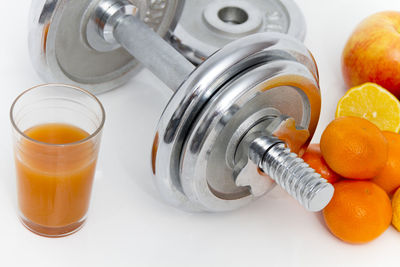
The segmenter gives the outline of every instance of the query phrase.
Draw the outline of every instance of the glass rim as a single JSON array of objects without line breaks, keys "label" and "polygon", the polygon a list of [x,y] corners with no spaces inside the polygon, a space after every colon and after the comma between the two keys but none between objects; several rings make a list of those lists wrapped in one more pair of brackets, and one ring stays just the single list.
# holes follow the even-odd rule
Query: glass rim
[{"label": "glass rim", "polygon": [[[14,129],[22,136],[26,139],[34,143],[48,146],[57,147],[65,147],[69,146],[78,145],[84,143],[98,135],[102,130],[105,123],[105,111],[103,106],[99,99],[93,94],[86,90],[76,86],[66,84],[58,83],[47,83],[45,84],[40,84],[25,90],[16,97],[11,106],[10,111],[10,117],[11,123]],[[100,124],[92,134],[85,138],[78,141],[69,143],[61,144],[55,144],[43,142],[32,138],[27,135],[22,131],[19,128],[16,124],[13,117],[13,112],[16,104],[24,95],[33,90],[38,88],[47,87],[52,87],[50,86],[60,87],[64,87],[82,92],[91,98],[95,100],[95,102],[99,105],[101,112],[101,120]]]}]

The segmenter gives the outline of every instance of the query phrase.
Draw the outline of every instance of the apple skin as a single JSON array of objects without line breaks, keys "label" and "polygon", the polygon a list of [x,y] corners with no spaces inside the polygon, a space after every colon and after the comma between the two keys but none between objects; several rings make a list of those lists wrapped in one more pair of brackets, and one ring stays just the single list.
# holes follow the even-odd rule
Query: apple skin
[{"label": "apple skin", "polygon": [[385,11],[374,14],[368,17],[361,22],[354,31],[347,42],[343,51],[342,58],[342,71],[346,85],[350,88],[368,82],[376,83],[388,90],[398,98],[400,97],[400,12],[390,11]]}]

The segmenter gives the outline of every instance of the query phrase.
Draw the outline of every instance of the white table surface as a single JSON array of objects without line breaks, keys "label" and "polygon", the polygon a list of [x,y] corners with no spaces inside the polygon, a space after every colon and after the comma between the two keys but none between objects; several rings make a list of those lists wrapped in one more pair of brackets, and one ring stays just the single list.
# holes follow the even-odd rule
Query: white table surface
[{"label": "white table surface", "polygon": [[[27,19],[30,1],[3,1],[1,5],[0,66],[1,88],[0,113],[0,266],[219,266],[399,266],[400,234],[391,227],[375,241],[364,245],[351,245],[341,242],[330,234],[324,225],[321,215],[307,212],[279,188],[248,206],[236,211],[218,214],[192,214],[178,210],[163,203],[153,185],[149,161],[152,139],[158,119],[171,94],[164,85],[147,70],[143,70],[125,86],[100,96],[107,113],[107,118],[88,220],[83,229],[67,238],[52,239],[38,236],[25,229],[17,219],[15,182],[9,114],[9,108],[14,98],[25,89],[41,83],[30,62],[27,46]],[[323,105],[321,119],[313,141],[318,142],[321,132],[333,117],[337,101],[345,91],[340,66],[341,52],[347,38],[357,23],[368,15],[381,10],[400,10],[400,2],[396,0],[296,0],[306,16],[308,29],[305,43],[313,53],[319,66]]]}]

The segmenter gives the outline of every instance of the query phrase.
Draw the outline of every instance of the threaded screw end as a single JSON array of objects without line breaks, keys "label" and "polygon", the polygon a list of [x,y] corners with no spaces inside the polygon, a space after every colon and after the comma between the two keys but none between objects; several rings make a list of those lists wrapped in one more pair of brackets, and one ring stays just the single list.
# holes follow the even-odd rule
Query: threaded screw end
[{"label": "threaded screw end", "polygon": [[259,166],[267,174],[277,183],[309,211],[320,211],[328,204],[332,197],[334,190],[333,186],[324,179],[313,169],[294,153],[293,153],[281,142],[277,142],[278,139],[274,137],[267,137],[276,143],[266,151]]}]

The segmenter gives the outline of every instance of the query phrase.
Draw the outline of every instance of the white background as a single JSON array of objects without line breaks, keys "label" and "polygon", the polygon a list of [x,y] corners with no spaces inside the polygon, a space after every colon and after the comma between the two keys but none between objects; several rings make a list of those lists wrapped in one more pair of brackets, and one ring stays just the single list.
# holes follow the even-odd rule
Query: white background
[{"label": "white background", "polygon": [[[158,119],[171,94],[166,87],[148,71],[144,70],[123,87],[100,96],[107,112],[107,119],[88,221],[80,231],[69,237],[54,239],[40,237],[25,229],[17,219],[16,208],[15,176],[13,166],[10,125],[8,112],[13,99],[25,89],[41,83],[30,62],[27,46],[27,23],[30,1],[11,1],[1,0],[0,64],[1,91],[0,104],[0,266],[210,266],[399,266],[400,234],[391,227],[379,238],[365,245],[351,245],[341,242],[330,234],[324,225],[321,215],[307,212],[279,188],[249,206],[233,212],[217,214],[196,214],[186,213],[164,204],[160,199],[153,185],[149,161],[152,139]],[[372,13],[383,10],[400,10],[400,2],[396,0],[296,0],[307,18],[308,31],[305,43],[313,53],[319,66],[323,105],[321,118],[314,140],[318,142],[321,132],[333,117],[337,101],[345,91],[340,65],[341,52],[347,38],[358,22]]]}]

